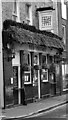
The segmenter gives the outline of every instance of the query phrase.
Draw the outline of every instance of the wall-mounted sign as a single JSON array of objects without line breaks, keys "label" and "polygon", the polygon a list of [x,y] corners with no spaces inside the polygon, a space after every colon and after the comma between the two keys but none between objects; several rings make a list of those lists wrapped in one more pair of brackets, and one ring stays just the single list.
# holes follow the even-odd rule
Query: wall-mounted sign
[{"label": "wall-mounted sign", "polygon": [[47,12],[45,11],[43,12],[39,12],[39,29],[42,30],[51,30],[52,28],[52,11],[49,12],[48,10]]},{"label": "wall-mounted sign", "polygon": [[56,74],[59,75],[60,73],[60,69],[58,63],[56,66]]}]

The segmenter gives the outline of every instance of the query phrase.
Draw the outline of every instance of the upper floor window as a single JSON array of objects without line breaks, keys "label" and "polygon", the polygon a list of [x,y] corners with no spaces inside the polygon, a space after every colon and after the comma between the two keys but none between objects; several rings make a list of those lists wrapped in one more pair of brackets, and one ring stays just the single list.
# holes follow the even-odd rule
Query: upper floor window
[{"label": "upper floor window", "polygon": [[27,24],[32,25],[32,6],[30,4],[26,4],[26,20]]},{"label": "upper floor window", "polygon": [[63,19],[67,19],[66,10],[65,0],[61,0],[62,8],[62,17]]},{"label": "upper floor window", "polygon": [[63,24],[62,26],[62,36],[65,47],[66,45],[66,28]]},{"label": "upper floor window", "polygon": [[16,0],[14,0],[13,4],[13,8],[12,19],[15,21],[20,22],[20,18],[19,9],[19,2]]}]

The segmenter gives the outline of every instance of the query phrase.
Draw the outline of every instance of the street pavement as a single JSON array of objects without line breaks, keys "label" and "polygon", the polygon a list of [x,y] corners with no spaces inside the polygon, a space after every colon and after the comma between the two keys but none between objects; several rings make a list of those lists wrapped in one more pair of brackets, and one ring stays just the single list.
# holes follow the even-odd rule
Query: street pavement
[{"label": "street pavement", "polygon": [[25,118],[44,118],[42,119],[47,118],[68,118],[68,113],[67,115],[68,107],[66,110],[66,108],[68,104],[64,104],[60,106],[59,106],[48,111],[43,111],[45,112],[38,113],[34,115],[27,117]]},{"label": "street pavement", "polygon": [[8,108],[4,110],[2,110],[2,114],[4,117],[2,118],[7,119],[21,118],[25,118],[25,117],[33,115],[39,113],[46,111],[47,111],[56,107],[62,105],[67,102],[67,98],[68,94],[62,94],[64,95],[54,97],[50,97],[45,99],[40,99],[42,100],[32,103],[28,104],[25,106],[21,105],[20,107],[20,105],[12,108]]}]

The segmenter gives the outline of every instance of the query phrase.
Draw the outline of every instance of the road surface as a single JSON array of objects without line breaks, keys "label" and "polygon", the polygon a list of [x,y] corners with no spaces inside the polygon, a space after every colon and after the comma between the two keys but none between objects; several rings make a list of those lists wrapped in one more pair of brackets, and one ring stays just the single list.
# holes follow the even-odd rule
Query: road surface
[{"label": "road surface", "polygon": [[[61,120],[63,118],[63,120],[66,120],[67,119],[68,120],[68,104],[64,104],[65,105],[60,106],[53,109],[52,109],[48,111],[45,111],[45,112],[39,113],[28,117],[31,120],[31,119],[34,120],[35,119],[35,120],[41,120],[42,119],[42,120],[47,120],[46,118],[50,118],[51,120],[54,119],[55,120],[55,118],[59,118],[59,120]],[[50,120],[48,119],[48,120]]]}]

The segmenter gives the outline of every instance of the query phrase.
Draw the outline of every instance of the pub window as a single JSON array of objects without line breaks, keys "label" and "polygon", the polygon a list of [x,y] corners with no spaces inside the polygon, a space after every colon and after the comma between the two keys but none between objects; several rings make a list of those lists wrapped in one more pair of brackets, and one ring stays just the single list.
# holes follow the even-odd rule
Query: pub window
[{"label": "pub window", "polygon": [[34,53],[34,69],[33,82],[33,86],[38,86],[38,72],[39,60],[39,54],[38,53]]},{"label": "pub window", "polygon": [[41,78],[42,82],[48,82],[48,70],[46,69],[47,70],[43,69],[42,70]]},{"label": "pub window", "polygon": [[37,65],[38,63],[38,55],[34,55],[34,65]]},{"label": "pub window", "polygon": [[27,53],[26,56],[27,63],[28,69],[24,71],[24,84],[31,84],[31,57],[30,53]]}]

